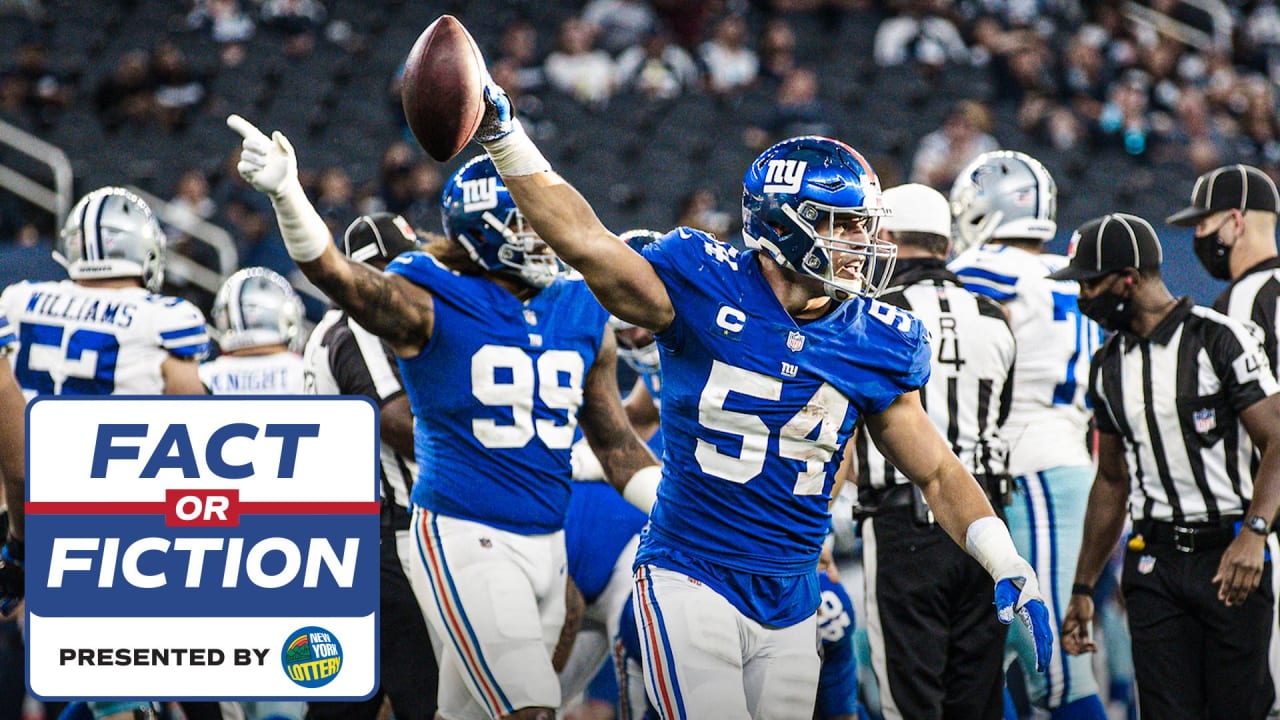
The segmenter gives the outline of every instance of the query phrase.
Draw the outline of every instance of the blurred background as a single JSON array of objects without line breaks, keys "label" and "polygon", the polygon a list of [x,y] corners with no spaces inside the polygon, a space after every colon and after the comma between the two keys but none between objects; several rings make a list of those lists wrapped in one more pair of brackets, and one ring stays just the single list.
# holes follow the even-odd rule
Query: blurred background
[{"label": "blurred background", "polygon": [[297,149],[308,193],[336,232],[362,211],[399,211],[424,230],[439,229],[438,196],[443,179],[479,146],[442,165],[426,157],[406,130],[397,89],[402,60],[420,32],[442,12],[456,14],[472,32],[553,166],[581,188],[610,228],[698,226],[737,242],[741,175],[754,155],[774,140],[801,133],[832,134],[865,153],[887,187],[914,179],[947,191],[956,172],[975,155],[995,147],[1026,151],[1045,162],[1060,186],[1058,253],[1076,224],[1109,211],[1129,211],[1149,218],[1164,235],[1170,286],[1207,304],[1221,288],[1196,265],[1187,231],[1162,226],[1163,216],[1185,203],[1196,174],[1223,162],[1244,162],[1280,172],[1276,82],[1280,79],[1280,13],[1275,0],[460,0],[450,2],[326,0],[0,0],[0,282],[61,277],[47,255],[60,218],[78,195],[103,183],[133,186],[157,207],[171,238],[170,287],[208,310],[217,282],[240,266],[265,265],[291,276],[311,297],[312,314],[323,306],[284,254],[268,202],[241,182],[234,170],[239,140],[223,123],[230,111],[288,135]]}]

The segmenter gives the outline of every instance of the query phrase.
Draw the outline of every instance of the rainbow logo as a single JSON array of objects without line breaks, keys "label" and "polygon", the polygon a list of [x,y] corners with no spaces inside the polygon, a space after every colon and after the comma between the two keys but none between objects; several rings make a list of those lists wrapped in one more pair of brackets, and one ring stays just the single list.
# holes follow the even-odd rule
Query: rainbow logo
[{"label": "rainbow logo", "polygon": [[334,679],[342,667],[343,655],[341,645],[335,635],[324,628],[310,626],[299,629],[288,635],[282,647],[281,656],[282,665],[285,673],[294,683],[307,688],[316,688],[325,685]]}]

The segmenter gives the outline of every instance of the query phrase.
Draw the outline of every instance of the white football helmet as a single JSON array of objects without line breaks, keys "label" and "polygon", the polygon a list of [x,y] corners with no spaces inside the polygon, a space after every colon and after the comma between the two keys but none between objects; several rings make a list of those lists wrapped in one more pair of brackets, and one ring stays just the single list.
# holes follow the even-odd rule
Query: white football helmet
[{"label": "white football helmet", "polygon": [[1044,166],[1037,160],[1022,152],[1001,150],[983,153],[957,176],[950,193],[954,250],[958,254],[993,239],[1032,239],[1046,242],[1056,235],[1056,184]]},{"label": "white football helmet", "polygon": [[138,277],[149,291],[158,292],[163,282],[164,258],[166,238],[148,205],[133,193],[121,187],[103,187],[89,193],[79,200],[67,216],[53,252],[54,259],[67,269],[68,275],[72,280]]},{"label": "white football helmet", "polygon": [[216,297],[212,311],[216,339],[222,351],[228,352],[249,347],[282,344],[296,351],[302,343],[302,323],[304,311],[300,298],[286,279],[272,270],[262,267],[249,267],[236,272],[223,283]]}]

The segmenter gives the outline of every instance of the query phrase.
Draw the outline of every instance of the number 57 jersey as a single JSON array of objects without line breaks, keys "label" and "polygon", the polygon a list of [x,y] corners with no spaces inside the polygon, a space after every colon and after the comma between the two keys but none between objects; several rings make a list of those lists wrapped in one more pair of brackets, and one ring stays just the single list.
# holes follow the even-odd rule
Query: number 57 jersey
[{"label": "number 57 jersey", "polygon": [[[657,336],[662,351],[664,468],[656,502],[638,560],[682,571],[710,585],[759,621],[781,627],[809,616],[817,606],[815,567],[829,523],[828,503],[834,474],[859,415],[881,413],[899,396],[924,386],[930,373],[930,346],[924,325],[909,313],[877,301],[854,297],[818,320],[798,323],[780,304],[762,273],[754,250],[742,253],[704,233],[682,227],[642,250],[665,285],[675,310],[674,322]],[[755,600],[698,570],[702,563],[755,576],[789,577],[812,588],[791,610],[752,604]]]},{"label": "number 57 jersey", "polygon": [[18,350],[14,366],[15,374],[27,398],[47,394],[64,395],[161,394],[165,387],[160,365],[170,356],[198,360],[206,355],[210,347],[204,317],[194,305],[181,299],[154,294],[142,288],[104,288],[84,286],[70,280],[51,282],[19,282],[7,288],[0,297],[0,311],[7,315],[14,332]]}]

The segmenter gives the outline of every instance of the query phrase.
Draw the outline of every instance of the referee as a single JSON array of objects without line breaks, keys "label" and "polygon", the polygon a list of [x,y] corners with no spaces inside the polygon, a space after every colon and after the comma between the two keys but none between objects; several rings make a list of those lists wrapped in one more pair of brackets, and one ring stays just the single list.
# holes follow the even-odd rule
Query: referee
[{"label": "referee", "polygon": [[[859,504],[870,517],[862,523],[868,635],[884,718],[980,720],[1002,717],[1002,659],[1006,629],[990,611],[994,589],[991,576],[938,526],[918,489],[890,465],[863,433],[856,434]],[[1005,505],[1007,448],[998,431],[1009,410],[1015,342],[1002,308],[990,299],[970,293],[946,267],[951,221],[948,201],[932,188],[912,183],[884,191],[884,202],[893,212],[882,220],[880,240],[898,245],[897,267],[882,300],[913,312],[927,326],[933,340],[932,375],[920,398],[932,420],[958,457],[985,488],[997,513]]]},{"label": "referee", "polygon": [[[1273,598],[1265,543],[1280,500],[1280,391],[1260,342],[1241,322],[1171,295],[1160,275],[1161,249],[1152,226],[1138,216],[1116,213],[1084,223],[1073,238],[1069,265],[1050,277],[1081,282],[1079,309],[1115,333],[1094,356],[1090,376],[1090,394],[1100,435],[1097,477],[1091,490],[1072,597],[1062,628],[1063,649],[1072,654],[1091,651],[1092,586],[1122,531],[1126,502],[1135,527],[1125,552],[1122,588],[1128,612],[1141,717],[1145,719],[1212,718],[1265,718],[1274,693],[1266,672]],[[1253,444],[1264,450],[1256,463]]]},{"label": "referee", "polygon": [[[1194,228],[1193,248],[1200,262],[1212,277],[1231,282],[1214,303],[1214,309],[1242,322],[1254,324],[1261,330],[1268,358],[1274,371],[1280,366],[1277,356],[1280,295],[1280,264],[1276,244],[1277,209],[1280,204],[1280,194],[1271,178],[1257,167],[1238,164],[1220,167],[1200,176],[1193,187],[1190,206],[1167,218],[1167,224]],[[1280,612],[1276,612],[1272,625],[1273,635],[1269,653],[1269,665],[1273,685],[1280,687]],[[1272,592],[1280,596],[1280,573],[1272,573]],[[1280,699],[1279,695],[1272,708],[1273,715],[1280,716]]]},{"label": "referee", "polygon": [[[413,553],[410,532],[409,495],[418,469],[414,461],[413,419],[393,352],[339,308],[330,309],[314,329],[304,351],[306,393],[314,394],[365,395],[380,405],[381,571],[380,603],[381,680],[378,692],[365,702],[310,702],[307,720],[375,720],[387,695],[397,720],[432,720],[436,710],[438,670],[424,617],[406,576]],[[384,212],[358,217],[343,234],[343,253],[381,270],[400,253],[418,250],[417,235],[402,217]]]}]

